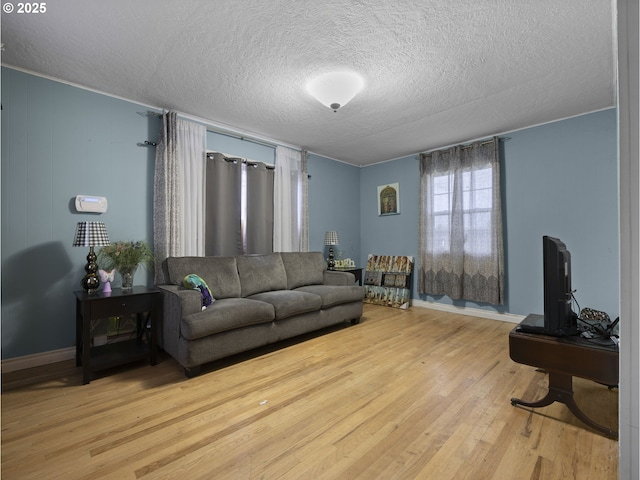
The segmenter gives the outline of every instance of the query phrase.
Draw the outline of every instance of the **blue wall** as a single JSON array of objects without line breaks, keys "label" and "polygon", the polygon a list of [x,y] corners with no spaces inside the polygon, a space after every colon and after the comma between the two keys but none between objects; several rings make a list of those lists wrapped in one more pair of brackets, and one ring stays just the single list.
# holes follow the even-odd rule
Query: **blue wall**
[{"label": "blue wall", "polygon": [[357,263],[361,253],[360,236],[360,207],[359,203],[360,187],[360,168],[332,160],[310,153],[308,157],[309,187],[309,250],[314,251],[323,251],[328,257],[328,247],[323,246],[325,231],[334,230],[338,232],[340,244],[333,249],[337,258],[351,258]]},{"label": "blue wall", "polygon": [[[80,290],[88,249],[71,247],[77,221],[105,221],[111,240],[152,240],[151,222],[154,148],[136,146],[138,142],[157,139],[159,124],[157,117],[138,115],[147,109],[134,104],[9,69],[2,68],[2,357],[7,358],[73,346],[75,341],[75,307],[73,291]],[[72,202],[77,194],[106,196],[109,203],[108,213],[100,215],[77,214]],[[143,270],[136,279],[141,283],[145,282]]]},{"label": "blue wall", "polygon": [[[140,115],[147,107],[17,71],[2,68],[2,170],[1,175],[2,269],[2,359],[72,347],[75,340],[75,307],[73,291],[80,289],[87,250],[71,247],[77,221],[98,220],[106,222],[111,240],[152,240],[152,194],[154,149],[136,146],[144,140],[157,141],[160,126],[158,117]],[[541,235],[550,233],[564,240],[573,255],[573,283],[579,303],[617,315],[618,289],[617,163],[615,110],[607,110],[509,134],[510,140],[504,143],[505,233],[507,280],[507,303],[502,310],[517,314],[542,311]],[[324,231],[338,230],[341,242],[336,250],[363,266],[367,253],[417,255],[418,163],[415,155],[363,168],[309,154],[309,200],[310,250],[325,251]],[[208,138],[208,148],[273,164],[275,148],[210,132]],[[400,215],[377,217],[377,185],[400,183]],[[74,196],[81,193],[108,197],[110,210],[104,215],[77,214],[71,203]],[[138,283],[151,282],[151,277],[139,273]],[[451,304],[446,296],[435,300]]]},{"label": "blue wall", "polygon": [[[502,169],[506,282],[506,304],[501,307],[451,300],[447,297],[418,296],[415,280],[413,297],[418,299],[522,315],[532,312],[543,313],[542,270],[542,235],[556,236],[565,242],[572,255],[573,289],[581,308],[588,306],[608,312],[614,319],[618,314],[618,209],[616,119],[616,109],[611,109],[510,133],[502,144]],[[417,256],[419,171],[418,159],[414,156],[362,168],[361,177],[361,261],[365,260],[368,253]],[[378,218],[376,203],[377,186],[399,181],[401,196],[401,215]]]},{"label": "blue wall", "polygon": [[513,313],[542,312],[542,235],[550,235],[559,238],[566,244],[572,256],[572,284],[578,304],[583,308],[587,306],[608,312],[614,319],[618,314],[619,305],[618,224],[618,184],[616,110],[611,109],[508,134],[511,139],[504,143],[504,157],[505,209],[508,291],[508,309]]},{"label": "blue wall", "polygon": [[[367,167],[361,169],[360,203],[361,219],[360,241],[361,247],[360,265],[366,265],[367,254],[387,255],[404,255],[413,256],[415,261],[417,257],[418,245],[419,176],[419,166],[416,155],[396,160],[382,163]],[[399,199],[400,215],[378,216],[378,200],[377,187],[399,182]]]}]

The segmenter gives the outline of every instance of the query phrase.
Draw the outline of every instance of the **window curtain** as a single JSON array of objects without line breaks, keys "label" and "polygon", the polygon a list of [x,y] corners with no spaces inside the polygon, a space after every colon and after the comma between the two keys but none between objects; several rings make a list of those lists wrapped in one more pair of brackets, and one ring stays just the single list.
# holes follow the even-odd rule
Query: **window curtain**
[{"label": "window curtain", "polygon": [[301,244],[301,251],[305,252],[309,251],[309,217],[308,213],[309,209],[308,200],[308,186],[309,182],[308,167],[308,158],[307,151],[303,150],[301,153],[302,165],[302,221]]},{"label": "window curtain", "polygon": [[248,254],[263,254],[273,252],[273,221],[274,170],[259,162],[253,162],[240,158],[227,157],[220,152],[207,155],[205,207],[206,226],[205,255],[226,256]]},{"label": "window curtain", "polygon": [[420,155],[420,196],[418,278],[419,294],[446,295],[453,299],[461,299],[494,304],[504,304],[504,269],[499,156],[499,141],[497,137],[491,140]]},{"label": "window curtain", "polygon": [[246,219],[244,229],[244,247],[243,252],[247,254],[264,254],[273,252],[274,212],[274,170],[259,162],[255,163],[250,162],[244,165],[246,172]]},{"label": "window curtain", "polygon": [[287,147],[276,146],[276,154],[274,188],[274,218],[273,245],[274,251],[282,252],[299,251],[308,251],[308,215],[306,193],[307,189],[306,152],[301,152]]},{"label": "window curtain", "polygon": [[176,112],[165,112],[162,116],[162,127],[156,153],[154,176],[153,218],[154,224],[154,261],[155,265],[154,282],[158,284],[168,282],[168,273],[165,269],[164,260],[169,256],[202,255],[204,247],[204,221],[202,211],[204,196],[204,167],[206,132],[205,126],[177,118]]},{"label": "window curtain", "polygon": [[206,168],[206,203],[205,207],[206,225],[205,256],[230,256],[242,253],[243,245],[241,220],[242,216],[242,158],[227,158],[221,153],[207,155]]}]

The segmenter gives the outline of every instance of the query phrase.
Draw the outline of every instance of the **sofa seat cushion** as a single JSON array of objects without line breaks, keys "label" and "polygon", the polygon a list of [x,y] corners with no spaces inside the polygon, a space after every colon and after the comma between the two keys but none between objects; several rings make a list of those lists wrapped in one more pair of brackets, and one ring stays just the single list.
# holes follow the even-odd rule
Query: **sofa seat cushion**
[{"label": "sofa seat cushion", "polygon": [[251,325],[270,322],[275,319],[274,308],[271,304],[251,299],[237,298],[218,299],[205,310],[188,315],[182,319],[180,332],[182,337],[189,340],[193,340],[217,333]]},{"label": "sofa seat cushion", "polygon": [[295,292],[302,292],[311,293],[317,295],[321,298],[322,302],[321,308],[325,309],[336,305],[348,303],[356,301],[362,301],[364,297],[364,289],[359,286],[342,286],[320,285],[310,285],[302,287],[296,289]]},{"label": "sofa seat cushion", "polygon": [[275,310],[275,320],[281,320],[296,315],[320,310],[322,301],[318,295],[311,293],[302,291],[280,290],[275,291],[266,292],[253,295],[249,298],[253,300],[257,300],[271,304]]}]

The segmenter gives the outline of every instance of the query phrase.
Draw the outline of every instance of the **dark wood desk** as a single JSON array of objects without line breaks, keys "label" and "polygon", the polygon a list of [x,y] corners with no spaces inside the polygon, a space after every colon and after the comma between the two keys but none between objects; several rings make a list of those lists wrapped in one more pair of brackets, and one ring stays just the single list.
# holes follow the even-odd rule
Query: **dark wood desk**
[{"label": "dark wood desk", "polygon": [[509,333],[509,347],[511,359],[516,362],[546,370],[549,376],[549,385],[547,395],[538,401],[529,402],[516,398],[511,399],[512,405],[520,405],[528,407],[544,407],[556,401],[564,403],[577,418],[594,429],[610,437],[617,438],[616,432],[593,421],[580,410],[574,399],[572,380],[574,376],[591,380],[612,387],[617,386],[619,373],[618,366],[619,353],[617,346],[603,346],[578,336],[564,337],[559,338],[545,335],[521,332],[516,327]]}]

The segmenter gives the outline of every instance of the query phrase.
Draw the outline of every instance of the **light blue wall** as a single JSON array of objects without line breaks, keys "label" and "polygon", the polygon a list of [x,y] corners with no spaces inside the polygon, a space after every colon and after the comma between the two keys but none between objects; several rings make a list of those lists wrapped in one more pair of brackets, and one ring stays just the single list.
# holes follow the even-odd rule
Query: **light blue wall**
[{"label": "light blue wall", "polygon": [[[138,115],[146,108],[134,104],[9,69],[2,68],[2,358],[8,358],[73,346],[75,339],[75,300],[72,292],[80,289],[88,249],[72,247],[76,223],[84,220],[105,221],[111,240],[152,240],[151,224],[154,148],[136,146],[138,142],[157,140],[159,125],[157,118]],[[78,194],[106,196],[109,203],[108,213],[99,215],[77,214],[71,200]],[[137,283],[148,282],[143,271],[136,276]]]},{"label": "light blue wall", "polygon": [[361,258],[360,231],[360,168],[312,154],[308,155],[309,188],[309,250],[314,251],[322,251],[328,257],[328,248],[323,245],[325,232],[329,230],[334,230],[338,232],[340,243],[334,250],[337,257],[350,258],[357,262]]},{"label": "light blue wall", "polygon": [[[382,163],[367,167],[361,169],[360,205],[361,217],[360,239],[361,248],[360,265],[366,265],[367,254],[388,255],[402,255],[413,256],[415,262],[418,248],[418,232],[419,184],[418,163],[416,155],[396,160]],[[377,187],[399,182],[399,199],[400,215],[378,216],[378,200]]]},{"label": "light blue wall", "polygon": [[[461,301],[452,302],[448,297],[418,296],[415,282],[413,298],[524,315],[531,312],[543,313],[542,270],[542,235],[556,236],[565,242],[572,255],[573,289],[581,308],[588,306],[608,312],[614,319],[618,314],[618,209],[616,123],[615,108],[511,133],[502,145],[503,200],[505,229],[506,301],[504,306],[498,307]],[[415,156],[363,168],[361,174],[361,244],[362,260],[369,253],[417,256],[417,239],[419,167]],[[377,217],[376,186],[399,181],[401,194],[401,215],[389,217]]]},{"label": "light blue wall", "polygon": [[511,139],[504,143],[505,215],[509,312],[515,313],[542,312],[542,235],[550,235],[559,238],[567,245],[572,257],[572,284],[578,304],[583,308],[587,306],[606,311],[614,318],[618,315],[619,276],[618,253],[618,189],[616,111],[611,109],[508,134]]}]

